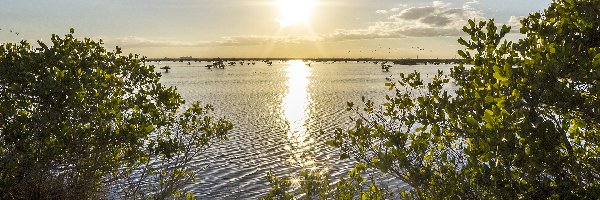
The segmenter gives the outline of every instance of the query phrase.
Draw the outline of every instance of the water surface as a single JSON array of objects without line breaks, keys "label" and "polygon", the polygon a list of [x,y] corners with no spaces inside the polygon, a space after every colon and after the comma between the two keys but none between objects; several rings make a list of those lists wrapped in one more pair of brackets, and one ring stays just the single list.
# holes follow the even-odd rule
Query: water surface
[{"label": "water surface", "polygon": [[[187,190],[192,192],[202,199],[254,199],[270,189],[265,175],[270,171],[277,175],[292,174],[302,168],[328,169],[334,176],[339,176],[353,166],[353,162],[348,160],[339,160],[336,150],[324,144],[330,132],[336,127],[345,128],[350,126],[349,118],[353,113],[344,111],[347,100],[359,104],[362,95],[381,103],[388,90],[384,85],[388,77],[396,78],[401,73],[408,73],[416,70],[421,72],[424,78],[430,77],[440,69],[448,72],[449,66],[404,66],[396,65],[388,72],[382,72],[380,66],[372,63],[341,62],[335,63],[313,63],[309,66],[301,61],[275,61],[271,67],[261,61],[253,65],[243,65],[229,66],[224,69],[209,69],[202,67],[209,63],[159,63],[156,68],[166,65],[172,66],[170,73],[164,73],[161,82],[168,86],[175,86],[180,94],[189,102],[197,101],[213,105],[217,116],[225,117],[234,124],[234,129],[230,132],[229,140],[214,145],[192,163],[198,174],[198,182],[188,186]],[[326,134],[320,135],[318,130],[324,130]]]}]

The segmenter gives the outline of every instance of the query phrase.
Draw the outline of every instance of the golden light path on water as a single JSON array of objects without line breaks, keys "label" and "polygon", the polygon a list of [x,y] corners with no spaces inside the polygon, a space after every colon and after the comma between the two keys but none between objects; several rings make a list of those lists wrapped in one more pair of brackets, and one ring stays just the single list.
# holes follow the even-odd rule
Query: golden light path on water
[{"label": "golden light path on water", "polygon": [[297,60],[291,60],[286,64],[285,71],[288,79],[287,84],[287,92],[282,101],[282,108],[284,117],[288,123],[289,129],[287,135],[289,144],[285,146],[285,149],[291,152],[290,162],[299,165],[298,167],[314,167],[315,162],[313,156],[311,155],[310,144],[314,143],[314,139],[310,135],[306,123],[308,119],[309,104],[312,102],[308,92],[308,88],[310,81],[311,68],[306,65],[303,61]]}]

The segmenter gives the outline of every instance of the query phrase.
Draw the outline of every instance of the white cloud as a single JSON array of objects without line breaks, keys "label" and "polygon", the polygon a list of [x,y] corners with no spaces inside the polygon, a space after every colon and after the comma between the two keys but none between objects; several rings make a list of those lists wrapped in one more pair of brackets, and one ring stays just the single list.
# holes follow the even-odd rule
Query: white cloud
[{"label": "white cloud", "polygon": [[523,17],[525,16],[510,16],[510,17],[507,24],[509,26],[511,26],[511,32],[519,32],[520,27],[521,29],[521,25],[520,21],[525,18]]},{"label": "white cloud", "polygon": [[473,0],[465,2],[465,6],[471,6],[478,5],[480,4],[479,0]]},{"label": "white cloud", "polygon": [[445,3],[442,1],[433,1],[432,3],[434,8],[435,7],[447,7],[451,5],[450,3]]},{"label": "white cloud", "polygon": [[376,13],[381,14],[386,14],[389,12],[386,10],[377,10]]},{"label": "white cloud", "polygon": [[396,12],[400,10],[400,8],[391,8],[390,11],[392,12]]}]

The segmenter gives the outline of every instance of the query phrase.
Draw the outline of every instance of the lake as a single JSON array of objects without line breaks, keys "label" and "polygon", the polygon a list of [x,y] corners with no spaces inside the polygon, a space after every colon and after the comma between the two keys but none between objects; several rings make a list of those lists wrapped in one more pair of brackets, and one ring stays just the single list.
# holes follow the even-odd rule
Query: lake
[{"label": "lake", "polygon": [[[384,86],[387,77],[398,78],[400,73],[409,73],[416,70],[421,72],[423,78],[430,77],[439,69],[449,72],[450,65],[426,65],[408,66],[394,65],[389,72],[383,72],[379,64],[350,62],[324,63],[313,62],[310,66],[301,61],[276,61],[270,66],[263,62],[256,61],[256,65],[242,65],[228,66],[224,69],[205,69],[206,62],[193,62],[189,65],[181,62],[170,62],[154,63],[158,68],[167,65],[172,68],[169,73],[164,73],[161,82],[167,86],[174,86],[188,103],[195,101],[213,105],[217,116],[226,118],[234,124],[234,129],[230,132],[228,141],[216,143],[191,164],[198,173],[198,182],[185,188],[203,199],[254,199],[268,191],[269,187],[266,175],[270,171],[276,175],[293,174],[303,168],[328,169],[334,177],[344,174],[355,164],[351,161],[339,159],[336,149],[326,145],[325,142],[334,128],[347,128],[351,126],[349,117],[354,113],[345,111],[346,102],[351,101],[359,105],[363,95],[381,104],[388,89]],[[326,135],[320,135],[318,130],[324,130]]]}]

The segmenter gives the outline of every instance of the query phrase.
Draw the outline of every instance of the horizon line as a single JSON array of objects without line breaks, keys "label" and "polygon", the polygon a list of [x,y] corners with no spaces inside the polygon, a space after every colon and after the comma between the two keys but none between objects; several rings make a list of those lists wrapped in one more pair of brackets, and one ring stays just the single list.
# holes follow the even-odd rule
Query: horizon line
[{"label": "horizon line", "polygon": [[373,61],[386,60],[462,60],[462,58],[382,58],[368,57],[370,58],[364,57],[198,57],[184,56],[182,57],[161,57],[163,58],[155,57],[145,57],[146,60],[192,60],[206,61],[211,60],[209,61],[216,60],[356,60],[365,61],[369,60]]}]

